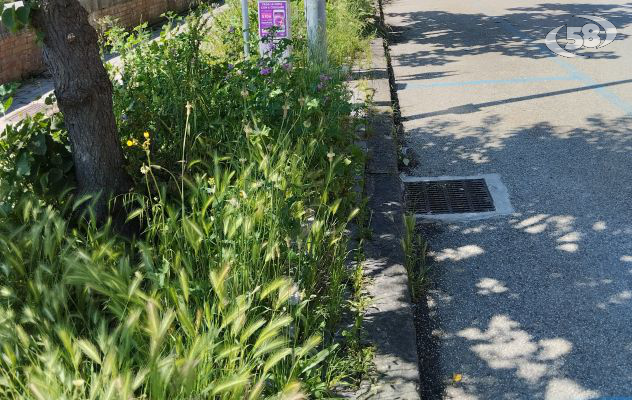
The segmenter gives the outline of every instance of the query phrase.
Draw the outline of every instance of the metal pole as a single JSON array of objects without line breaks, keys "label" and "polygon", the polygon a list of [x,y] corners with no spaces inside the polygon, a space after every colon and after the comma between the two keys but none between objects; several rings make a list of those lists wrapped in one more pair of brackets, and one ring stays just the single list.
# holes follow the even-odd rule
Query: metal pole
[{"label": "metal pole", "polygon": [[307,27],[307,33],[310,58],[316,63],[322,65],[327,65],[327,47],[326,24],[326,0],[305,0],[305,8]]},{"label": "metal pole", "polygon": [[248,0],[241,0],[242,21],[243,23],[242,27],[243,31],[244,48],[244,52],[245,58],[250,58],[250,42],[249,21],[248,4]]}]

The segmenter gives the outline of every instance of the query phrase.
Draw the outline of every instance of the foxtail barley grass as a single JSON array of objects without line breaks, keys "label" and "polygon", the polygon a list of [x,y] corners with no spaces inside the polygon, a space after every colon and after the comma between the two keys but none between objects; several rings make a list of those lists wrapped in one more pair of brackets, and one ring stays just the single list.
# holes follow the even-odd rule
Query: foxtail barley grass
[{"label": "foxtail barley grass", "polygon": [[236,165],[217,155],[206,172],[180,178],[184,202],[179,208],[157,197],[149,202],[144,195],[127,200],[136,207],[129,215],[144,221],[146,231],[142,240],[125,241],[113,234],[109,226],[98,227],[91,221],[72,228],[53,207],[43,207],[33,200],[23,202],[12,218],[5,218],[0,225],[1,274],[0,338],[2,343],[0,398],[132,399],[223,398],[301,398],[307,393],[326,393],[334,382],[341,382],[345,376],[329,376],[327,363],[339,347],[330,339],[345,303],[344,292],[349,275],[343,263],[346,254],[345,223],[358,212],[345,210],[341,200],[327,194],[342,156],[327,160],[317,182],[308,167],[317,147],[314,139],[298,140],[292,148],[287,140],[266,144],[256,137],[248,147],[249,162]]},{"label": "foxtail barley grass", "polygon": [[[155,43],[142,44],[143,29],[116,42],[126,64],[115,86],[115,106],[126,154],[139,190],[116,200],[125,202],[129,220],[142,227],[142,234],[132,239],[117,236],[110,222],[99,226],[86,206],[91,199],[64,200],[54,207],[27,193],[13,201],[10,211],[0,209],[0,399],[293,399],[326,397],[359,372],[354,359],[368,360],[371,352],[361,346],[361,315],[367,304],[362,295],[362,266],[350,271],[345,265],[348,249],[345,227],[358,213],[358,200],[350,190],[358,158],[354,154],[348,94],[338,75],[323,75],[303,67],[300,60],[289,67],[270,64],[275,78],[260,75],[260,64],[241,62],[239,75],[225,64],[210,59],[203,49],[208,29],[196,18],[185,33],[172,37],[167,29]],[[351,329],[340,334],[341,317],[356,313]],[[143,145],[137,145],[132,132],[145,132]]]}]

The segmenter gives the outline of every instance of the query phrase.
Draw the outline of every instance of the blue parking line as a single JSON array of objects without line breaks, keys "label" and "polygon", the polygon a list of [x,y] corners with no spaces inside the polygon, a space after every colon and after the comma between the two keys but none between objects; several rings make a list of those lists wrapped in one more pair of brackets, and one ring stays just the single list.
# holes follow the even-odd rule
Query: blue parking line
[{"label": "blue parking line", "polygon": [[443,82],[421,83],[411,82],[413,83],[397,83],[397,90],[410,89],[443,87],[461,87],[483,85],[492,85],[513,84],[532,83],[558,81],[569,81],[576,80],[576,77],[570,75],[568,76],[521,77],[509,79],[487,80],[459,81],[461,82]]},{"label": "blue parking line", "polygon": [[[588,75],[580,72],[574,66],[555,54],[551,53],[550,59],[568,72],[572,78],[580,81],[587,86],[598,85],[599,83]],[[632,104],[622,99],[613,92],[604,87],[593,89],[606,100],[629,115],[632,115]],[[532,42],[534,39],[513,26],[503,19],[500,22],[501,27],[516,37],[526,42]],[[548,51],[548,49],[544,43],[536,43],[540,46],[543,47]]]},{"label": "blue parking line", "polygon": [[602,397],[594,399],[595,400],[632,400],[632,397]]}]

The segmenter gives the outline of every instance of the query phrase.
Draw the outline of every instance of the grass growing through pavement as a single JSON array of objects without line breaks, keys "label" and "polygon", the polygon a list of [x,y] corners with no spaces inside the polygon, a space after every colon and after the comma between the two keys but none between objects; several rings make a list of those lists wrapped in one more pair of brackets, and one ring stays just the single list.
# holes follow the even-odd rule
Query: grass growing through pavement
[{"label": "grass growing through pavement", "polygon": [[428,283],[428,277],[429,267],[427,264],[427,243],[424,239],[421,234],[417,233],[415,228],[416,224],[416,218],[412,215],[404,215],[404,237],[401,241],[405,256],[405,267],[407,271],[410,294],[414,303],[420,301]]},{"label": "grass growing through pavement", "polygon": [[[314,70],[302,55],[300,34],[292,45],[297,49],[292,59],[260,58],[244,61],[227,53],[219,57],[214,44],[217,40],[202,13],[189,17],[186,31],[176,36],[168,25],[158,40],[148,43],[143,28],[131,33],[116,31],[109,36],[110,44],[122,54],[123,70],[113,71],[115,111],[130,173],[136,183],[134,192],[116,200],[126,203],[129,220],[142,227],[142,234],[130,239],[118,236],[108,224],[99,227],[81,205],[91,200],[73,198],[69,146],[62,116],[29,118],[5,130],[2,136],[0,231],[0,397],[10,399],[171,399],[212,398],[235,399],[330,397],[339,387],[353,383],[368,366],[372,352],[361,344],[361,314],[367,305],[361,294],[362,278],[361,262],[352,271],[344,264],[348,253],[346,226],[358,213],[359,198],[351,189],[357,171],[363,169],[361,152],[353,146],[355,121],[338,55],[328,70]],[[352,27],[363,24],[351,11],[358,0],[337,3],[331,15],[333,22],[344,9]],[[220,37],[227,47],[238,45],[239,32],[227,28]],[[341,328],[344,314],[355,315],[351,327]],[[50,187],[47,182],[65,183],[65,190]],[[360,45],[362,37],[352,37]]]}]

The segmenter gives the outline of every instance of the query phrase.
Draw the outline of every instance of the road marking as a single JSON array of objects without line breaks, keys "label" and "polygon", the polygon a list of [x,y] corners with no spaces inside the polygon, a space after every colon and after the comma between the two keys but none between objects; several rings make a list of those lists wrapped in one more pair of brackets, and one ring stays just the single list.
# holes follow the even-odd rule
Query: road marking
[{"label": "road marking", "polygon": [[[551,56],[547,58],[553,61],[568,72],[572,77],[584,83],[588,86],[596,85],[598,82],[590,76],[579,71],[570,63],[551,53]],[[609,102],[629,115],[632,115],[632,104],[622,99],[617,95],[606,88],[600,87],[598,88],[592,89]],[[517,28],[513,26],[504,19],[500,21],[500,26],[508,32],[512,34],[516,37],[526,42],[530,42],[544,48],[548,51],[548,49],[544,43],[539,43],[527,34],[521,31]]]},{"label": "road marking", "polygon": [[573,81],[578,80],[576,76],[572,75],[566,76],[522,77],[508,79],[486,80],[479,80],[455,82],[450,82],[414,83],[397,83],[397,90],[446,87],[460,87],[486,85],[518,84],[557,81]]}]

